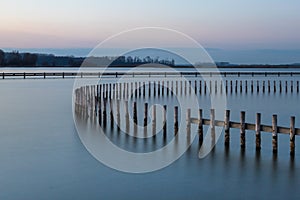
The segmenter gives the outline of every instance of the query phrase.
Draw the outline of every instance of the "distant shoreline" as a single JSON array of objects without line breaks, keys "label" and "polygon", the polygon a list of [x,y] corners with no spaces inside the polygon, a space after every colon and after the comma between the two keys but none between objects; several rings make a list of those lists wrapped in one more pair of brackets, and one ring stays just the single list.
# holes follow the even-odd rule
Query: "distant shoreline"
[{"label": "distant shoreline", "polygon": [[[225,68],[232,69],[239,69],[239,68],[243,69],[247,68],[249,69],[256,68],[254,69],[261,68],[268,68],[272,69],[283,68],[300,68],[300,65],[286,65],[282,64],[284,65],[239,65],[221,66],[217,66],[217,68],[227,69]],[[0,69],[3,68],[49,68],[79,68],[82,66],[1,66]],[[166,66],[165,68],[209,68],[215,68],[215,66],[202,66],[184,65],[177,65],[173,66]],[[123,65],[119,65],[121,66],[115,65],[117,66],[109,66],[112,68],[133,68],[138,66]],[[90,68],[107,68],[107,66],[88,66]],[[148,64],[143,66],[145,68],[156,68],[158,67],[154,67]],[[164,66],[159,66],[162,68],[164,68]],[[88,67],[87,66],[83,66],[86,67]]]}]

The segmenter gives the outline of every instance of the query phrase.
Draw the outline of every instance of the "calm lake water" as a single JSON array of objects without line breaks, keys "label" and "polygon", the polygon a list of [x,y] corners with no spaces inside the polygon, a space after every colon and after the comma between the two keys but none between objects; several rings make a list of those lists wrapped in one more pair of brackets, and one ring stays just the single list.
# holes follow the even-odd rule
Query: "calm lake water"
[{"label": "calm lake water", "polygon": [[[254,144],[255,136],[253,131],[247,132],[247,138],[246,151],[241,151],[239,144],[239,130],[231,129],[231,142],[229,150],[225,150],[223,134],[213,151],[203,159],[198,158],[199,145],[197,138],[186,153],[171,165],[161,170],[144,174],[134,174],[119,172],[104,165],[92,157],[81,143],[74,124],[72,110],[72,92],[74,80],[70,79],[21,80],[0,80],[0,129],[0,199],[146,199],[261,199],[269,198],[276,199],[300,199],[298,188],[300,183],[300,141],[296,135],[296,154],[293,160],[289,155],[289,135],[279,135],[279,149],[278,154],[275,158],[272,153],[271,134],[262,134],[262,149],[260,153],[256,154]],[[300,127],[300,93],[284,93],[256,94],[228,94],[227,99],[228,109],[232,110],[231,120],[239,121],[240,110],[246,110],[246,122],[255,122],[255,113],[262,112],[262,124],[271,124],[271,114],[278,114],[278,125],[289,127],[289,117],[293,115],[296,117],[296,127]],[[300,80],[299,77],[275,77],[241,77],[238,79],[257,80]],[[200,98],[201,104],[204,109],[204,117],[209,118],[209,105],[206,97]],[[236,80],[237,77],[227,77],[228,80]],[[117,138],[111,137],[113,141]]]}]

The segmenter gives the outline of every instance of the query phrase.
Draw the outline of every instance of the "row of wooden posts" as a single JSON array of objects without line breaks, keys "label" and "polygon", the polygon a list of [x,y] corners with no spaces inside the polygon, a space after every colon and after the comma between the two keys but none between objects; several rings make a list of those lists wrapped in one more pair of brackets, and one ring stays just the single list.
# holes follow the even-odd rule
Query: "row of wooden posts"
[{"label": "row of wooden posts", "polygon": [[[198,117],[195,118],[191,117],[191,109],[188,109],[186,113],[186,120],[187,134],[190,134],[191,128],[191,124],[197,124],[198,128],[199,141],[202,145],[204,136],[203,129],[203,125],[209,125],[212,141],[212,143],[215,143],[215,126],[224,127],[225,146],[229,146],[230,142],[230,128],[240,129],[240,145],[243,150],[246,146],[246,130],[255,131],[256,138],[255,142],[257,151],[261,150],[261,132],[265,132],[272,133],[272,139],[273,153],[277,153],[278,149],[278,134],[289,134],[290,138],[290,155],[295,155],[295,136],[300,134],[300,129],[295,127],[295,116],[290,117],[290,127],[282,127],[277,125],[277,115],[272,115],[272,125],[261,125],[261,113],[256,113],[256,120],[254,124],[246,122],[245,116],[246,114],[243,110],[240,114],[240,122],[230,121],[230,110],[225,110],[224,121],[215,119],[215,109],[210,109],[210,118],[208,119],[203,118],[202,108],[198,110]],[[95,110],[97,114],[99,123],[101,125],[106,126],[107,121],[109,120],[112,128],[114,125],[114,111],[112,100],[109,101],[105,98],[103,102],[97,101],[95,104]],[[165,138],[167,135],[167,105],[163,105],[163,127],[162,131]],[[126,130],[128,132],[130,128],[129,117],[128,101],[124,101],[124,107]],[[178,133],[179,122],[178,119],[178,106],[174,106],[174,136]],[[132,115],[135,128],[139,121],[137,116],[138,110],[137,102],[133,102]],[[153,137],[156,133],[156,106],[153,104],[152,111],[152,129]],[[119,129],[121,119],[120,114],[120,104],[121,100],[116,100],[116,123]],[[149,108],[148,103],[144,103],[144,114],[143,125],[145,128],[148,124],[148,112]],[[107,108],[110,108],[108,116]],[[108,101],[110,104],[108,107]]]},{"label": "row of wooden posts", "polygon": [[[202,72],[4,72],[0,73],[2,79],[9,78],[18,78],[18,77],[26,79],[27,78],[64,78],[87,78],[114,77],[118,78],[123,76],[130,77],[149,76],[147,77],[160,76],[164,77],[171,76],[192,76],[196,77],[205,76],[225,76],[223,77],[232,76],[252,76],[250,77],[259,76],[279,76],[277,77],[284,76],[294,76],[300,75],[300,72],[217,72],[219,71],[213,72],[209,72]],[[103,71],[106,68],[102,68]]]},{"label": "row of wooden posts", "polygon": [[[102,98],[107,98],[111,99],[116,98],[129,98],[130,96],[137,97],[154,96],[175,95],[173,94],[179,95],[177,94],[185,95],[193,93],[202,95],[203,94],[217,93],[218,91],[222,94],[223,92],[228,93],[238,92],[243,93],[254,92],[260,93],[280,92],[278,93],[287,92],[295,92],[299,93],[299,81],[296,81],[296,87],[292,80],[289,85],[286,80],[284,87],[281,81],[274,81],[272,86],[270,81],[262,81],[261,86],[259,81],[257,81],[255,86],[253,81],[235,81],[235,85],[232,81],[225,81],[225,85],[222,81],[214,81],[214,85],[212,81],[194,80],[196,81],[162,81],[136,82],[108,83],[96,85],[82,87],[76,90],[75,94],[78,100],[83,101],[95,98],[93,97]],[[84,95],[85,94],[90,97],[88,99],[78,95]],[[84,105],[84,102],[79,103]]]}]

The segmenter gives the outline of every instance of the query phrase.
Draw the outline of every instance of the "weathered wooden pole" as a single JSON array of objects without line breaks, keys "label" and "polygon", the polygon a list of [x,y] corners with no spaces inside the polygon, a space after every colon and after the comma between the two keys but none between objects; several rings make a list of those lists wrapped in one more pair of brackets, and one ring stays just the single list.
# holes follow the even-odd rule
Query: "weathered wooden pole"
[{"label": "weathered wooden pole", "polygon": [[112,99],[110,99],[110,124],[112,128],[114,125],[114,119],[113,106]]},{"label": "weathered wooden pole", "polygon": [[160,81],[158,81],[158,98],[160,95],[160,90],[161,84],[160,86]]},{"label": "weathered wooden pole", "polygon": [[191,109],[187,109],[186,117],[187,131],[187,135],[190,135],[191,133]]},{"label": "weathered wooden pole", "polygon": [[210,126],[211,134],[212,144],[215,144],[215,111],[216,110],[212,109],[210,111]]},{"label": "weathered wooden pole", "polygon": [[243,90],[242,81],[240,81],[240,92],[241,94]]},{"label": "weathered wooden pole", "polygon": [[191,94],[191,89],[192,85],[191,81],[189,81],[189,94]]},{"label": "weathered wooden pole", "polygon": [[174,135],[177,135],[178,131],[178,106],[175,106],[174,109]]},{"label": "weathered wooden pole", "polygon": [[275,94],[276,92],[276,81],[273,81],[273,90]]},{"label": "weathered wooden pole", "polygon": [[199,93],[201,96],[202,92],[202,81],[200,79],[199,84]]},{"label": "weathered wooden pole", "polygon": [[246,144],[245,129],[245,113],[246,112],[242,111],[240,117],[240,138],[241,148],[244,149]]},{"label": "weathered wooden pole", "polygon": [[197,96],[197,81],[195,79],[194,84],[194,92]]},{"label": "weathered wooden pole", "polygon": [[225,112],[224,127],[225,131],[224,129],[225,133],[225,146],[227,146],[228,147],[230,143],[230,110],[226,110]]},{"label": "weathered wooden pole", "polygon": [[226,79],[225,86],[225,92],[227,95],[228,91],[228,81]]},{"label": "weathered wooden pole", "polygon": [[280,93],[282,93],[282,84],[280,79],[279,84]]},{"label": "weathered wooden pole", "polygon": [[261,148],[261,113],[256,113],[255,131],[256,137],[256,149],[258,152]]},{"label": "weathered wooden pole", "polygon": [[202,109],[199,109],[198,112],[198,117],[199,119],[198,124],[198,128],[199,142],[201,146],[203,142],[203,118]]},{"label": "weathered wooden pole", "polygon": [[204,81],[204,94],[206,94],[207,86],[206,81]]},{"label": "weathered wooden pole", "polygon": [[293,93],[293,81],[291,81],[291,93]]},{"label": "weathered wooden pole", "polygon": [[265,93],[265,81],[263,81],[263,87],[262,92]]},{"label": "weathered wooden pole", "polygon": [[167,135],[167,105],[164,105],[163,108],[164,109],[163,112],[163,136],[166,137]]},{"label": "weathered wooden pole", "polygon": [[151,94],[151,82],[149,80],[148,87],[148,95],[150,98]]},{"label": "weathered wooden pole", "polygon": [[246,79],[245,84],[245,92],[247,95],[248,89],[248,83]]},{"label": "weathered wooden pole", "polygon": [[298,94],[299,92],[299,81],[296,82],[296,88]]},{"label": "weathered wooden pole", "polygon": [[295,118],[293,115],[290,119],[290,155],[293,156],[294,156],[295,152]]},{"label": "weathered wooden pole", "polygon": [[270,87],[270,81],[268,79],[268,93],[270,93],[270,89],[271,85]]},{"label": "weathered wooden pole", "polygon": [[156,107],[155,103],[152,107],[152,134],[155,138],[156,134]]},{"label": "weathered wooden pole", "polygon": [[254,89],[253,81],[251,81],[251,93],[253,93]]},{"label": "weathered wooden pole", "polygon": [[214,85],[215,87],[214,86],[215,89],[215,95],[217,92],[217,82],[216,80]]},{"label": "weathered wooden pole", "polygon": [[145,103],[144,106],[144,127],[146,127],[148,123],[148,103]]},{"label": "weathered wooden pole", "polygon": [[289,92],[288,91],[288,84],[286,80],[285,82],[285,93]]},{"label": "weathered wooden pole", "polygon": [[107,118],[107,110],[106,112],[107,108],[107,99],[106,98],[102,101],[104,102],[103,109],[103,126],[105,127],[106,126]]},{"label": "weathered wooden pole", "polygon": [[128,101],[124,101],[124,105],[125,115],[125,119],[126,133],[130,132],[129,131],[129,116],[128,105]]},{"label": "weathered wooden pole", "polygon": [[164,96],[164,90],[165,84],[164,86],[164,81],[162,81],[162,96]]},{"label": "weathered wooden pole", "polygon": [[259,81],[257,81],[257,93],[259,93]]},{"label": "weathered wooden pole", "polygon": [[138,121],[137,120],[137,104],[135,101],[133,104],[133,120],[135,125],[137,125]]},{"label": "weathered wooden pole", "polygon": [[233,91],[233,87],[232,80],[230,80],[230,93],[234,92]]},{"label": "weathered wooden pole", "polygon": [[277,153],[278,146],[277,139],[278,141],[277,130],[278,132],[277,127],[277,115],[273,115],[272,118],[272,141],[273,153]]},{"label": "weathered wooden pole", "polygon": [[238,89],[237,90],[238,86],[238,81],[236,79],[235,84],[235,93],[237,93]]}]

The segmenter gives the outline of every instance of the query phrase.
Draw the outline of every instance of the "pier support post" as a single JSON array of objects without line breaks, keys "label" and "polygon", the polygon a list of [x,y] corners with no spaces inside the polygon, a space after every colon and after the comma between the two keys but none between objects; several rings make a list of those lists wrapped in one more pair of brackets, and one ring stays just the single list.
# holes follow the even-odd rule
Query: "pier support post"
[{"label": "pier support post", "polygon": [[240,115],[240,127],[241,125],[240,132],[240,144],[242,149],[246,148],[245,147],[246,140],[245,133],[245,113],[243,110]]},{"label": "pier support post", "polygon": [[294,156],[295,152],[295,118],[293,115],[290,119],[290,155],[293,156]]},{"label": "pier support post", "polygon": [[272,141],[273,153],[277,153],[278,146],[277,139],[278,139],[277,132],[277,115],[273,115],[272,118]]},{"label": "pier support post", "polygon": [[259,151],[260,151],[261,147],[261,113],[256,113],[256,120],[255,127],[256,143],[256,150]]},{"label": "pier support post", "polygon": [[225,146],[228,147],[230,143],[230,110],[226,110],[225,113],[224,127],[225,131]]}]

